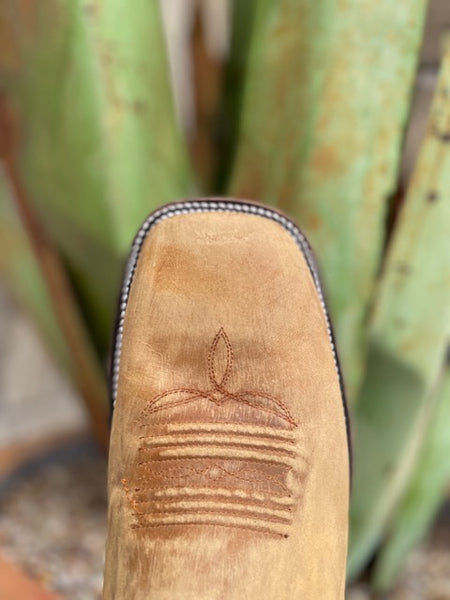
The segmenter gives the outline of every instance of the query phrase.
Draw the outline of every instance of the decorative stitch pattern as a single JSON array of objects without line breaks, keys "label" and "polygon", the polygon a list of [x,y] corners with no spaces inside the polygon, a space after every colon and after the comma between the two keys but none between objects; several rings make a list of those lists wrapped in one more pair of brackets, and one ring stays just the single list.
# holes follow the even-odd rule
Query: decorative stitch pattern
[{"label": "decorative stitch pattern", "polygon": [[[283,497],[287,494],[289,496],[290,492],[287,486],[276,478],[267,474],[263,477],[258,469],[241,468],[234,472],[221,465],[215,463],[202,468],[198,468],[188,465],[164,467],[164,470],[155,468],[151,465],[147,464],[143,466],[142,471],[147,474],[138,476],[137,481],[149,486],[141,490],[149,489],[153,489],[149,480],[156,483],[159,477],[167,483],[177,481],[185,483],[173,487],[178,488],[185,488],[187,484],[186,480],[191,482],[196,475],[208,480],[208,489],[215,489],[215,482],[222,481],[226,484],[234,479],[240,482],[244,482],[253,490],[265,490],[263,486],[258,484],[269,484],[281,490],[284,494],[278,494],[271,490],[270,497]],[[229,486],[227,489],[236,492],[240,492],[239,488],[234,489]],[[142,488],[135,488],[136,493]]]},{"label": "decorative stitch pattern", "polygon": [[[207,370],[210,387],[206,389],[180,387],[158,394],[147,403],[139,415],[137,425],[146,431],[138,437],[141,443],[134,463],[131,480],[123,479],[122,484],[134,518],[131,528],[157,532],[159,527],[186,525],[210,525],[234,528],[286,537],[293,518],[293,508],[299,495],[296,485],[306,477],[309,465],[308,458],[300,453],[297,447],[296,422],[284,402],[269,393],[250,390],[230,391],[230,380],[234,364],[233,348],[222,326],[212,340],[207,357]],[[194,411],[200,422],[161,422],[161,417],[181,407],[207,400]],[[208,406],[214,406],[217,414],[226,403],[228,416],[236,408],[240,419],[209,422],[211,412]],[[247,416],[253,423],[242,422],[241,405],[252,408]],[[206,422],[200,421],[203,409],[208,412]],[[220,361],[220,345],[223,351]]]},{"label": "decorative stitch pattern", "polygon": [[[214,338],[208,354],[207,362],[209,379],[212,386],[212,390],[202,390],[183,387],[170,390],[158,395],[149,402],[141,413],[139,419],[142,424],[148,416],[154,413],[190,403],[200,399],[207,399],[219,406],[228,401],[241,402],[261,411],[273,414],[287,422],[292,429],[298,425],[284,403],[270,394],[249,390],[238,392],[230,392],[226,387],[233,365],[233,353],[230,341],[222,326]],[[217,376],[217,350],[220,339],[226,346],[226,365],[222,378]]]}]

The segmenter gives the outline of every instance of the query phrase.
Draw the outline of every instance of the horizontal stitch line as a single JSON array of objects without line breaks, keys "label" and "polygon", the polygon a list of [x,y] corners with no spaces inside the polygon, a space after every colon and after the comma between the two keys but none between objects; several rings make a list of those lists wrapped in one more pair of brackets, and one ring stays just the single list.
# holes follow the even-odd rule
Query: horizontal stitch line
[{"label": "horizontal stitch line", "polygon": [[293,457],[296,455],[295,450],[285,446],[283,442],[269,442],[268,440],[254,439],[231,439],[224,437],[202,435],[202,437],[197,436],[187,437],[176,439],[166,436],[155,436],[142,447],[143,450],[150,449],[157,447],[181,447],[190,444],[194,445],[221,444],[224,446],[242,446],[251,447],[283,452]]},{"label": "horizontal stitch line", "polygon": [[[208,446],[191,449],[185,448],[178,448],[173,450],[169,449],[162,450],[156,458],[150,460],[168,459],[215,458],[222,458],[232,460],[243,459],[256,462],[280,464],[291,467],[296,466],[296,462],[291,458],[274,452],[271,454],[258,451],[253,452],[234,448],[229,450],[225,448]],[[303,459],[301,455],[298,456]]]},{"label": "horizontal stitch line", "polygon": [[[155,490],[151,493],[157,498],[188,496],[211,496],[237,498],[246,499],[255,502],[270,502],[276,504],[290,506],[294,504],[293,500],[288,496],[283,496],[271,493],[265,494],[260,494],[256,492],[248,492],[243,490],[222,488],[206,488],[182,487],[176,488],[167,488],[163,490]],[[135,492],[143,493],[147,490],[140,488]]]},{"label": "horizontal stitch line", "polygon": [[258,519],[269,520],[274,519],[278,522],[286,522],[290,523],[292,519],[291,509],[287,507],[278,509],[273,509],[264,505],[248,505],[235,502],[219,502],[212,500],[200,500],[196,501],[188,500],[162,501],[149,500],[145,501],[134,501],[134,505],[141,505],[151,504],[152,506],[143,511],[138,511],[140,515],[155,514],[167,514],[165,515],[180,513],[210,513],[221,512],[238,515],[244,517],[246,512],[248,518],[252,517]]},{"label": "horizontal stitch line", "polygon": [[193,520],[182,523],[156,523],[134,524],[130,525],[132,529],[142,529],[159,527],[185,525],[196,525],[220,527],[247,530],[268,535],[273,535],[281,537],[288,538],[288,534],[273,530],[269,528],[259,527],[259,526],[227,524],[226,523],[198,521]]},{"label": "horizontal stitch line", "polygon": [[219,439],[225,441],[235,444],[240,443],[252,443],[254,439],[257,442],[274,445],[275,444],[281,447],[286,447],[295,445],[297,441],[294,437],[289,439],[278,436],[272,436],[260,434],[249,433],[244,429],[241,431],[216,431],[212,430],[182,431],[153,432],[146,435],[140,435],[139,439],[145,441],[145,440],[156,441],[168,439],[169,440],[175,440],[180,443],[188,439],[194,439],[195,441],[203,439]]},{"label": "horizontal stitch line", "polygon": [[199,511],[191,514],[185,513],[176,513],[164,516],[149,512],[143,512],[136,515],[141,522],[144,521],[153,524],[184,524],[195,520],[201,523],[206,523],[211,522],[213,516],[215,522],[228,524],[236,526],[243,525],[257,527],[263,527],[280,532],[285,531],[289,523],[283,523],[278,520],[269,518],[251,518],[240,515],[235,515],[231,514],[223,515],[214,511]]},{"label": "horizontal stitch line", "polygon": [[[274,478],[266,480],[248,480],[241,477],[240,478],[236,477],[237,480],[249,484],[259,483],[261,484],[274,485],[279,489],[283,490],[284,494],[271,491],[267,491],[255,489],[255,494],[268,495],[274,498],[282,498],[291,497],[292,493],[285,484]],[[161,484],[152,484],[142,477],[138,479],[140,487],[135,489],[136,492],[148,493],[163,492],[161,488]],[[224,488],[219,486],[215,486],[210,483],[208,489],[211,489],[211,494],[217,490],[223,490],[227,491],[231,494],[235,492],[238,497],[240,492],[245,490],[241,488]],[[174,485],[173,480],[175,478],[169,478],[166,480],[170,483],[171,487],[165,489],[179,489],[181,490],[186,488],[186,483],[178,485]],[[285,495],[289,493],[289,497]]]},{"label": "horizontal stitch line", "polygon": [[244,423],[206,423],[202,424],[192,423],[167,424],[167,432],[178,432],[195,433],[201,431],[213,431],[219,433],[235,433],[241,435],[249,436],[253,434],[273,438],[277,438],[285,439],[294,443],[295,439],[295,435],[289,430],[277,428],[255,426]]}]

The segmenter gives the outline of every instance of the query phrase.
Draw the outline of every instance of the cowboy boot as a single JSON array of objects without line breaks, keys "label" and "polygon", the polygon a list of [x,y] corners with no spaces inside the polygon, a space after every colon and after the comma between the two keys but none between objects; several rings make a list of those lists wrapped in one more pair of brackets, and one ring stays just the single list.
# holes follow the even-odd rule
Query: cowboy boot
[{"label": "cowboy boot", "polygon": [[123,283],[113,354],[112,379],[113,414],[109,466],[109,519],[104,588],[104,600],[293,600],[340,600],[344,599],[350,470],[348,422],[340,372],[330,324],[311,251],[302,233],[288,218],[273,210],[250,202],[210,199],[169,204],[148,217],[135,239]]}]

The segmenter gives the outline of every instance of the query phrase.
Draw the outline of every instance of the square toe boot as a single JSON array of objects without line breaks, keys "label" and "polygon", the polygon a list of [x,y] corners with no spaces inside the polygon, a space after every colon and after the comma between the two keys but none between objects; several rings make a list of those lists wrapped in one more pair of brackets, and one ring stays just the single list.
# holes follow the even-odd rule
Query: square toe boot
[{"label": "square toe boot", "polygon": [[149,216],[134,241],[123,284],[113,352],[112,383],[113,414],[109,464],[109,519],[103,600],[344,600],[350,467],[347,411],[332,333],[312,255],[304,236],[288,218],[267,207],[242,201],[209,199],[169,204]]}]

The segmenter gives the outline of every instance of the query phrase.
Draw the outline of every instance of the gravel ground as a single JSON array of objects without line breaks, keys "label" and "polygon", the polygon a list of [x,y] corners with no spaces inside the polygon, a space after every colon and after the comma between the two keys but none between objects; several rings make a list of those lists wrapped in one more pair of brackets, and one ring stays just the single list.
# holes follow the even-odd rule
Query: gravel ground
[{"label": "gravel ground", "polygon": [[25,571],[68,600],[93,600],[101,597],[104,548],[106,532],[106,460],[92,450],[92,445],[81,444],[72,448],[63,464],[45,463],[36,469],[34,476],[16,482],[0,496],[0,545],[2,554],[13,562],[20,565]]},{"label": "gravel ground", "polygon": [[44,437],[62,430],[79,429],[86,425],[85,414],[75,393],[44,350],[37,333],[0,284],[0,447],[38,437]]},{"label": "gravel ground", "polygon": [[379,597],[371,596],[366,587],[362,586],[356,586],[347,594],[347,600],[450,600],[450,504],[441,513],[427,542],[413,552],[406,563],[395,587],[391,592]]}]

